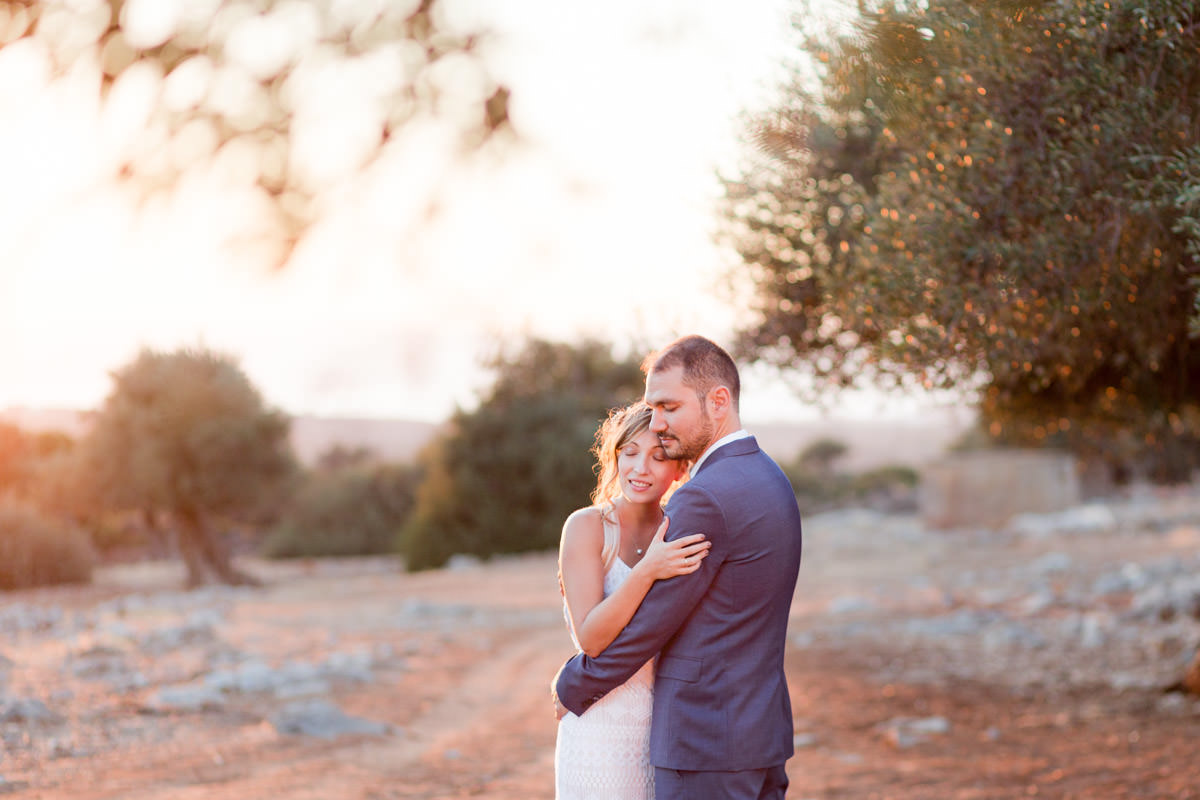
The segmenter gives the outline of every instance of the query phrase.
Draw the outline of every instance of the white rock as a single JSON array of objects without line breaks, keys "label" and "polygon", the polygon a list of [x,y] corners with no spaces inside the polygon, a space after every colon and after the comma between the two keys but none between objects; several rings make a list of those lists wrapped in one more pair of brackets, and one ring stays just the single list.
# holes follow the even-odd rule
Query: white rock
[{"label": "white rock", "polygon": [[985,649],[991,651],[1006,649],[1040,649],[1045,647],[1047,643],[1045,639],[1036,632],[1017,623],[990,626],[983,634],[982,642]]},{"label": "white rock", "polygon": [[381,735],[390,732],[390,726],[384,723],[348,716],[340,709],[326,701],[315,700],[300,702],[288,705],[272,716],[270,721],[280,733],[312,736],[329,739],[348,734],[358,734]]},{"label": "white rock", "polygon": [[918,718],[901,717],[893,719],[875,726],[876,730],[882,732],[897,748],[906,749],[926,741],[932,736],[947,734],[952,727],[945,717],[935,716],[936,717]]},{"label": "white rock", "polygon": [[53,711],[41,700],[34,698],[13,698],[0,701],[0,722],[18,722],[57,723],[63,720],[61,716]]},{"label": "white rock", "polygon": [[1011,518],[1005,526],[1007,532],[1032,538],[1045,538],[1060,534],[1086,534],[1106,532],[1115,530],[1117,526],[1117,518],[1108,506],[1099,504],[1090,504],[1056,512],[1018,514]]},{"label": "white rock", "polygon": [[803,649],[811,646],[815,641],[815,637],[811,632],[803,631],[792,635],[789,640],[793,646],[799,649]]},{"label": "white rock", "polygon": [[369,652],[358,650],[347,652],[335,652],[330,655],[322,666],[322,673],[331,678],[361,682],[370,682],[372,678],[372,660]]},{"label": "white rock", "polygon": [[316,678],[306,681],[294,681],[277,686],[274,691],[275,697],[284,699],[328,694],[332,689],[331,683],[323,679]]},{"label": "white rock", "polygon": [[205,684],[214,689],[226,691],[255,692],[272,690],[281,682],[275,672],[265,662],[254,660],[245,663],[231,670],[222,670],[209,673],[204,679]]},{"label": "white rock", "polygon": [[818,738],[815,734],[809,733],[796,733],[793,740],[793,744],[796,749],[802,749],[815,746],[818,742]]},{"label": "white rock", "polygon": [[1080,643],[1084,648],[1095,649],[1107,643],[1108,637],[1105,629],[1107,626],[1098,615],[1088,614],[1083,617],[1080,627]]},{"label": "white rock", "polygon": [[874,610],[875,604],[868,599],[856,596],[841,596],[830,602],[828,609],[829,613],[834,614],[840,614]]},{"label": "white rock", "polygon": [[1054,594],[1048,591],[1041,591],[1027,597],[1021,602],[1020,607],[1022,612],[1027,615],[1035,615],[1053,606],[1057,600]]},{"label": "white rock", "polygon": [[151,655],[158,655],[171,652],[185,647],[212,643],[216,638],[213,626],[203,617],[195,617],[180,625],[161,628],[141,635],[137,638],[138,647],[144,652]]},{"label": "white rock", "polygon": [[1159,711],[1171,713],[1178,713],[1186,710],[1190,704],[1188,700],[1182,693],[1176,692],[1172,692],[1162,696],[1157,702],[1156,706]]},{"label": "white rock", "polygon": [[150,710],[161,712],[180,711],[195,711],[220,708],[224,703],[224,698],[221,692],[214,687],[196,684],[183,684],[179,685],[162,687],[151,695],[146,704]]},{"label": "white rock", "polygon": [[445,566],[445,569],[452,571],[461,571],[475,569],[482,565],[482,561],[479,557],[468,554],[456,554],[451,556]]},{"label": "white rock", "polygon": [[1033,562],[1032,567],[1035,572],[1042,575],[1054,573],[1064,572],[1070,569],[1073,564],[1072,559],[1066,553],[1060,552],[1054,552],[1044,555]]},{"label": "white rock", "polygon": [[1158,682],[1154,677],[1138,673],[1127,672],[1114,672],[1108,675],[1108,682],[1111,687],[1118,691],[1133,689],[1151,689],[1156,687]]}]

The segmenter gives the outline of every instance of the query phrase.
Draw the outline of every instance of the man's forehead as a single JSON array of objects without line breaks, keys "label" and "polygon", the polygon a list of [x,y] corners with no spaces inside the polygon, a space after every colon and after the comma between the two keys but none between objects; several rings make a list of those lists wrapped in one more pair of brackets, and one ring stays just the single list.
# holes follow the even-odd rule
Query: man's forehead
[{"label": "man's forehead", "polygon": [[676,366],[665,370],[654,371],[647,375],[645,400],[650,403],[660,402],[686,392],[686,387],[683,381],[683,366]]}]

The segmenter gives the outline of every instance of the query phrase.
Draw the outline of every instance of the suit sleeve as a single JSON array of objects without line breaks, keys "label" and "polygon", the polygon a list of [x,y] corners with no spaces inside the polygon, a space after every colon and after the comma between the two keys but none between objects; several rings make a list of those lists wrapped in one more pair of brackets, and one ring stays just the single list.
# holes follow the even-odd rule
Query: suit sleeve
[{"label": "suit sleeve", "polygon": [[675,634],[707,591],[715,575],[728,555],[730,540],[723,513],[710,493],[694,485],[686,484],[676,492],[667,509],[670,522],[667,539],[672,540],[692,533],[704,533],[713,545],[697,572],[655,582],[627,626],[605,650],[594,658],[581,653],[573,657],[559,670],[555,686],[558,698],[567,709],[579,715],[614,688],[624,683],[644,664],[656,655]]}]

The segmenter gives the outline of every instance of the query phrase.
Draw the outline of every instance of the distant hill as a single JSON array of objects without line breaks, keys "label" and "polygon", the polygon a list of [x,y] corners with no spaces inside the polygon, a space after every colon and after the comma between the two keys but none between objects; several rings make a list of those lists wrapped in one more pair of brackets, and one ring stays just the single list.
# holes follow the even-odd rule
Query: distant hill
[{"label": "distant hill", "polygon": [[[432,439],[441,426],[435,424],[406,420],[297,416],[292,418],[291,437],[294,450],[302,463],[311,464],[323,453],[336,445],[367,448],[382,458],[391,461],[412,461],[423,446]],[[0,410],[0,420],[33,432],[55,430],[77,437],[86,433],[88,426],[88,413],[69,409],[34,409],[19,407]]]},{"label": "distant hill", "polygon": [[888,464],[903,464],[918,468],[937,459],[974,424],[974,415],[952,410],[947,412],[932,411],[904,420],[837,418],[798,422],[757,423],[749,420],[745,427],[757,437],[763,450],[780,462],[791,460],[808,445],[820,439],[830,439],[842,442],[847,448],[847,454],[836,463],[839,469],[856,472]]},{"label": "distant hill", "polygon": [[[842,441],[849,450],[837,466],[848,471],[858,471],[885,464],[904,464],[919,467],[938,458],[971,424],[972,417],[957,410],[944,412],[928,412],[909,420],[857,419],[833,418],[801,422],[746,423],[747,430],[756,435],[764,450],[778,461],[789,461],[811,442],[824,438]],[[385,460],[405,462],[413,460],[422,447],[434,437],[441,428],[438,424],[397,419],[341,418],[297,416],[292,421],[292,443],[298,457],[304,464],[312,464],[323,453],[336,445],[367,448]],[[57,430],[79,437],[87,430],[87,413],[72,410],[12,408],[0,411],[0,419],[32,431]]]},{"label": "distant hill", "polygon": [[413,461],[421,448],[433,438],[441,426],[429,423],[403,420],[355,418],[333,418],[301,416],[292,419],[292,442],[298,458],[305,464],[313,464],[320,455],[336,445],[352,448],[361,447],[368,449],[386,461],[404,462]]},{"label": "distant hill", "polygon": [[31,432],[54,431],[65,433],[73,437],[78,437],[86,433],[88,425],[87,420],[88,412],[66,409],[34,409],[23,407],[12,407],[0,410],[0,422],[6,422]]}]

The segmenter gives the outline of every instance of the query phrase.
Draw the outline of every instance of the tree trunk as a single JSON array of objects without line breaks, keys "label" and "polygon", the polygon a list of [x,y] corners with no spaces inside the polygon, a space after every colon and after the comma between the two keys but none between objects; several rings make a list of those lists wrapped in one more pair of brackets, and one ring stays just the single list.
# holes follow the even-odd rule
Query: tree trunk
[{"label": "tree trunk", "polygon": [[210,578],[215,582],[231,585],[262,585],[260,580],[234,566],[228,549],[201,514],[194,511],[183,511],[178,514],[178,539],[179,549],[188,570],[187,586],[194,587],[209,582]]},{"label": "tree trunk", "polygon": [[187,572],[185,583],[186,588],[191,589],[210,583],[209,572],[206,566],[204,557],[196,544],[196,534],[191,528],[189,524],[180,519],[175,527],[174,536],[177,549],[185,565]]},{"label": "tree trunk", "polygon": [[158,559],[169,558],[173,550],[172,539],[169,522],[164,524],[159,514],[149,509],[143,509],[140,514],[140,530],[146,541],[146,551],[151,558]]}]

